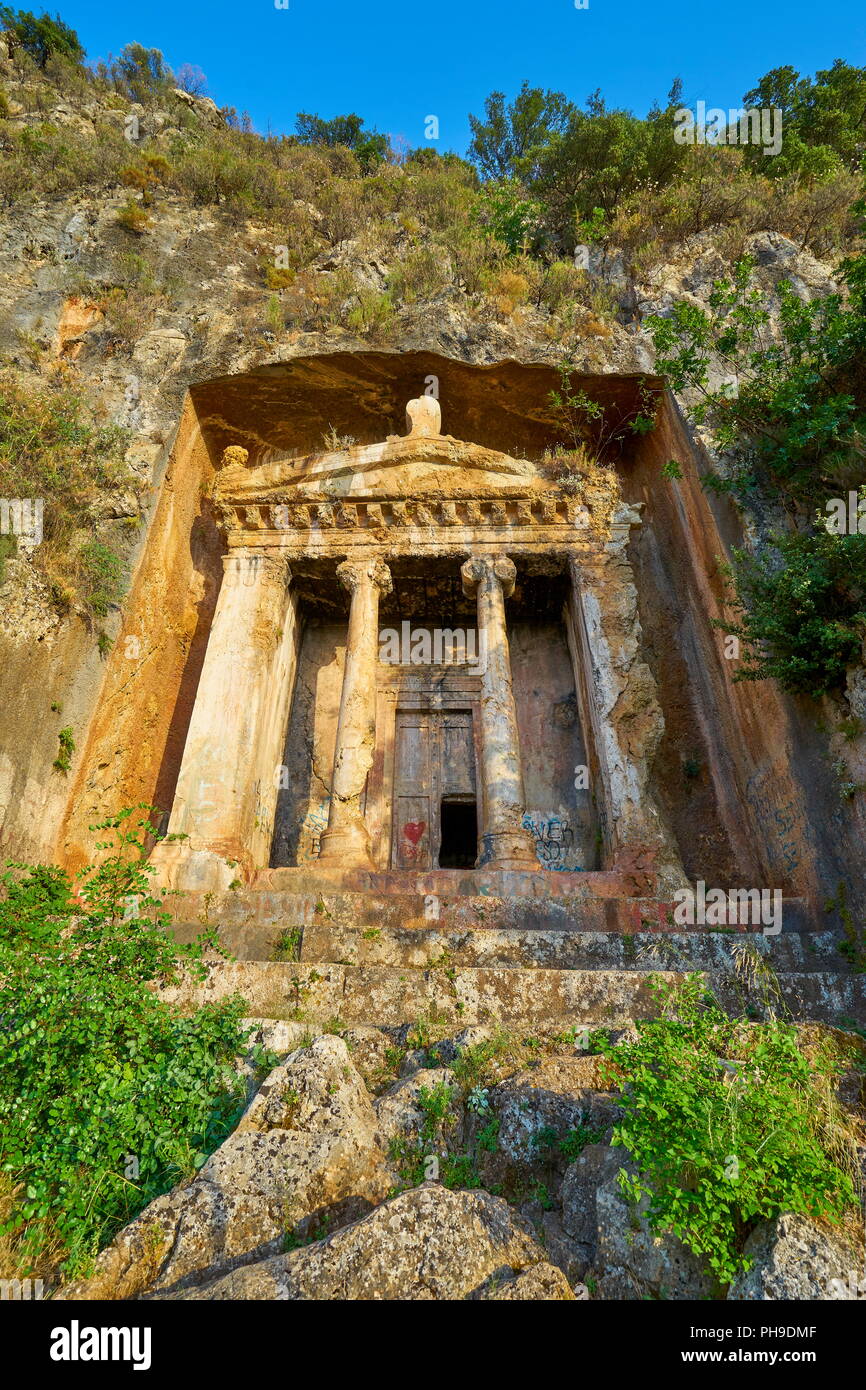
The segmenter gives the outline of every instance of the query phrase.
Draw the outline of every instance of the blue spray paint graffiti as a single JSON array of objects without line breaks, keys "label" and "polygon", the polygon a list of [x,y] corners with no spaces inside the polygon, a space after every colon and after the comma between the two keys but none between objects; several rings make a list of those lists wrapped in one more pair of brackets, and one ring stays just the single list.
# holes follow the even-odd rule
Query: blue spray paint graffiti
[{"label": "blue spray paint graffiti", "polygon": [[559,814],[545,815],[535,812],[525,812],[521,823],[532,835],[535,842],[536,853],[539,861],[546,869],[563,872],[572,872],[581,870],[582,866],[574,861],[574,834],[567,816]]}]

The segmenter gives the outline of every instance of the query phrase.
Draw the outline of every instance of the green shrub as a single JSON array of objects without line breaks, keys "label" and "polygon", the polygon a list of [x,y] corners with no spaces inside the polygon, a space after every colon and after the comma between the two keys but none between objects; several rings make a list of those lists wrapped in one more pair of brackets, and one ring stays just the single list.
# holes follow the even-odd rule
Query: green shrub
[{"label": "green shrub", "polygon": [[129,199],[118,211],[116,218],[117,224],[125,230],[138,235],[144,232],[151,223],[151,217],[144,207],[133,199]]},{"label": "green shrub", "polygon": [[363,119],[354,113],[327,120],[309,113],[299,113],[296,119],[297,138],[302,144],[319,145],[330,147],[342,146],[352,150],[357,156],[362,168],[366,172],[381,163],[388,155],[390,146],[388,136],[373,130],[365,130]]},{"label": "green shrub", "polygon": [[126,45],[116,59],[112,59],[107,66],[103,64],[98,65],[97,71],[111,82],[118,93],[130,101],[148,105],[167,98],[174,84],[174,77],[161,52],[156,49],[148,49],[139,43],[134,42]]},{"label": "green shrub", "polygon": [[382,332],[391,321],[394,315],[394,307],[390,295],[362,287],[357,294],[357,303],[349,312],[346,319],[346,326],[357,333],[375,335]]},{"label": "green shrub", "polygon": [[526,251],[538,238],[542,208],[538,201],[527,197],[525,190],[516,179],[486,183],[480,188],[474,214],[485,234],[503,244],[513,256]]},{"label": "green shrub", "polygon": [[41,569],[51,584],[59,606],[67,606],[76,595],[73,585],[79,585],[79,596],[94,616],[104,616],[122,592],[122,565],[109,546],[95,538],[81,544],[81,532],[94,532],[90,509],[110,490],[133,481],[122,459],[127,434],[119,428],[97,424],[79,392],[65,384],[32,386],[8,371],[0,373],[0,472],[5,496],[44,498],[44,541],[32,551],[33,563]]},{"label": "green shrub", "polygon": [[58,736],[59,750],[58,755],[53,764],[54,769],[67,774],[71,766],[71,757],[75,749],[75,742],[72,728],[67,726],[61,730]]},{"label": "green shrub", "polygon": [[588,285],[586,272],[580,269],[571,262],[559,260],[552,263],[545,271],[539,286],[538,300],[553,313],[557,313],[572,302],[587,303]]},{"label": "green shrub", "polygon": [[17,551],[17,541],[14,534],[0,534],[0,585],[4,584],[5,576],[5,563],[7,559],[15,556]]},{"label": "green shrub", "polygon": [[0,1171],[17,1191],[0,1236],[13,1240],[21,1263],[35,1265],[46,1248],[59,1244],[65,1275],[77,1273],[122,1225],[181,1176],[195,1171],[234,1126],[243,1107],[246,1088],[231,1062],[244,1049],[243,1000],[226,1000],[186,1015],[159,1000],[150,985],[174,979],[181,964],[195,969],[205,938],[190,947],[178,947],[166,930],[168,920],[151,894],[142,855],[147,822],[126,811],[95,829],[111,832],[111,840],[96,847],[109,853],[99,866],[86,868],[73,884],[63,870],[49,866],[13,866],[0,880],[0,1025],[4,1065],[0,1071]]},{"label": "green shrub", "polygon": [[730,1020],[705,993],[701,976],[690,976],[680,985],[657,984],[662,1017],[637,1022],[638,1040],[606,1048],[608,1074],[621,1088],[622,1117],[612,1141],[627,1148],[637,1166],[637,1176],[620,1175],[623,1194],[635,1202],[648,1197],[647,1220],[655,1232],[671,1231],[707,1263],[724,1285],[730,1283],[744,1266],[743,1245],[754,1226],[787,1211],[840,1223],[856,1208],[857,1134],[835,1099],[834,1088],[843,1064],[824,1049],[807,1058],[799,1046],[795,1027],[779,1021],[750,1025]]},{"label": "green shrub", "polygon": [[85,543],[80,552],[80,575],[83,591],[83,596],[91,611],[96,617],[105,618],[111,607],[119,603],[124,589],[123,565],[118,556],[107,546],[99,541],[95,540]]},{"label": "green shrub", "polygon": [[734,550],[732,566],[722,568],[735,585],[739,622],[716,623],[745,643],[742,665],[734,673],[734,681],[776,678],[787,691],[818,696],[844,681],[846,668],[858,658],[866,629],[866,534],[834,535],[819,531],[817,535],[794,533],[774,537],[774,549],[754,556]]},{"label": "green shrub", "polygon": [[388,277],[387,292],[392,299],[401,303],[410,304],[420,299],[429,299],[445,290],[451,282],[451,273],[447,258],[442,250],[433,245],[414,247],[393,267]]},{"label": "green shrub", "polygon": [[[673,390],[689,392],[691,419],[713,428],[719,449],[730,451],[732,462],[726,478],[705,474],[704,485],[732,493],[746,507],[759,498],[787,502],[789,512],[800,512],[799,528],[778,536],[757,557],[734,551],[728,577],[733,578],[740,617],[735,623],[718,623],[747,644],[746,659],[735,680],[775,677],[791,691],[820,694],[837,685],[860,650],[866,615],[866,537],[828,532],[826,502],[858,485],[862,471],[862,442],[866,428],[866,395],[862,367],[866,335],[866,257],[861,253],[842,267],[849,291],[847,303],[836,293],[804,304],[784,280],[778,286],[780,335],[774,340],[769,333],[770,306],[753,281],[754,262],[746,256],[735,265],[733,276],[714,282],[709,313],[683,301],[674,305],[668,318],[652,317],[647,321],[658,352],[657,369],[668,377]],[[739,388],[710,386],[711,364],[720,360]],[[804,521],[801,512],[817,510],[822,520]],[[866,205],[856,205],[862,219]]]}]

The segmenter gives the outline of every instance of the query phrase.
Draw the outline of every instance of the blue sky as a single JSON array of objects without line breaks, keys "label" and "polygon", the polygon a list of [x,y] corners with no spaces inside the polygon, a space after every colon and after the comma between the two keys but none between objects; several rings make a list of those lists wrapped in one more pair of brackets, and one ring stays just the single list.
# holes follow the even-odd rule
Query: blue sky
[{"label": "blue sky", "polygon": [[175,69],[186,61],[202,68],[216,103],[250,111],[256,130],[291,133],[299,109],[327,116],[356,110],[370,124],[413,145],[424,144],[424,118],[436,114],[441,125],[437,149],[465,152],[470,136],[466,113],[482,114],[485,95],[497,88],[512,97],[526,77],[531,84],[561,90],[580,104],[599,86],[610,103],[644,114],[656,97],[663,100],[675,75],[684,79],[684,104],[730,107],[770,68],[790,63],[803,74],[830,65],[837,56],[859,65],[866,63],[866,7],[851,0],[787,0],[781,4],[703,5],[671,0],[589,0],[589,9],[576,10],[573,0],[290,0],[286,9],[277,9],[274,0],[199,0],[199,4],[142,0],[129,7],[84,0],[52,0],[46,5],[76,29],[91,58],[105,57],[133,40],[161,49]]}]

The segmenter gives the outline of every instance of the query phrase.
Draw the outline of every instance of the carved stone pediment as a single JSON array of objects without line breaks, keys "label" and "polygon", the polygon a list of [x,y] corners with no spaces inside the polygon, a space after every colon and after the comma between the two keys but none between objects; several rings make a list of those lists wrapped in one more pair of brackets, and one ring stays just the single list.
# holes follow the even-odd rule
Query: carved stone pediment
[{"label": "carved stone pediment", "polygon": [[247,466],[244,449],[227,448],[214,492],[218,502],[243,506],[250,503],[322,504],[339,502],[426,501],[438,503],[468,499],[525,499],[551,491],[532,462],[439,433],[440,414],[438,403],[427,396],[408,402],[406,419],[411,432],[404,437],[391,436],[382,443]]},{"label": "carved stone pediment", "polygon": [[248,502],[310,503],[342,500],[363,501],[480,498],[506,498],[550,492],[550,484],[541,478],[533,464],[477,445],[445,437],[409,437],[373,445],[353,447],[345,451],[274,462],[252,468],[230,464],[220,472],[214,492],[219,500],[243,505]]}]

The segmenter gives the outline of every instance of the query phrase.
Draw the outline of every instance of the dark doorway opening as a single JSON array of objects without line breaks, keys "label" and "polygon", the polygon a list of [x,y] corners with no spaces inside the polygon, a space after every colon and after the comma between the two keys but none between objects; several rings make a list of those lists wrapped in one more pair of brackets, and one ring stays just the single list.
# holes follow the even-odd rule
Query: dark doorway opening
[{"label": "dark doorway opening", "polygon": [[442,800],[441,805],[441,828],[439,866],[445,868],[475,868],[477,856],[477,823],[476,804],[474,800]]}]

